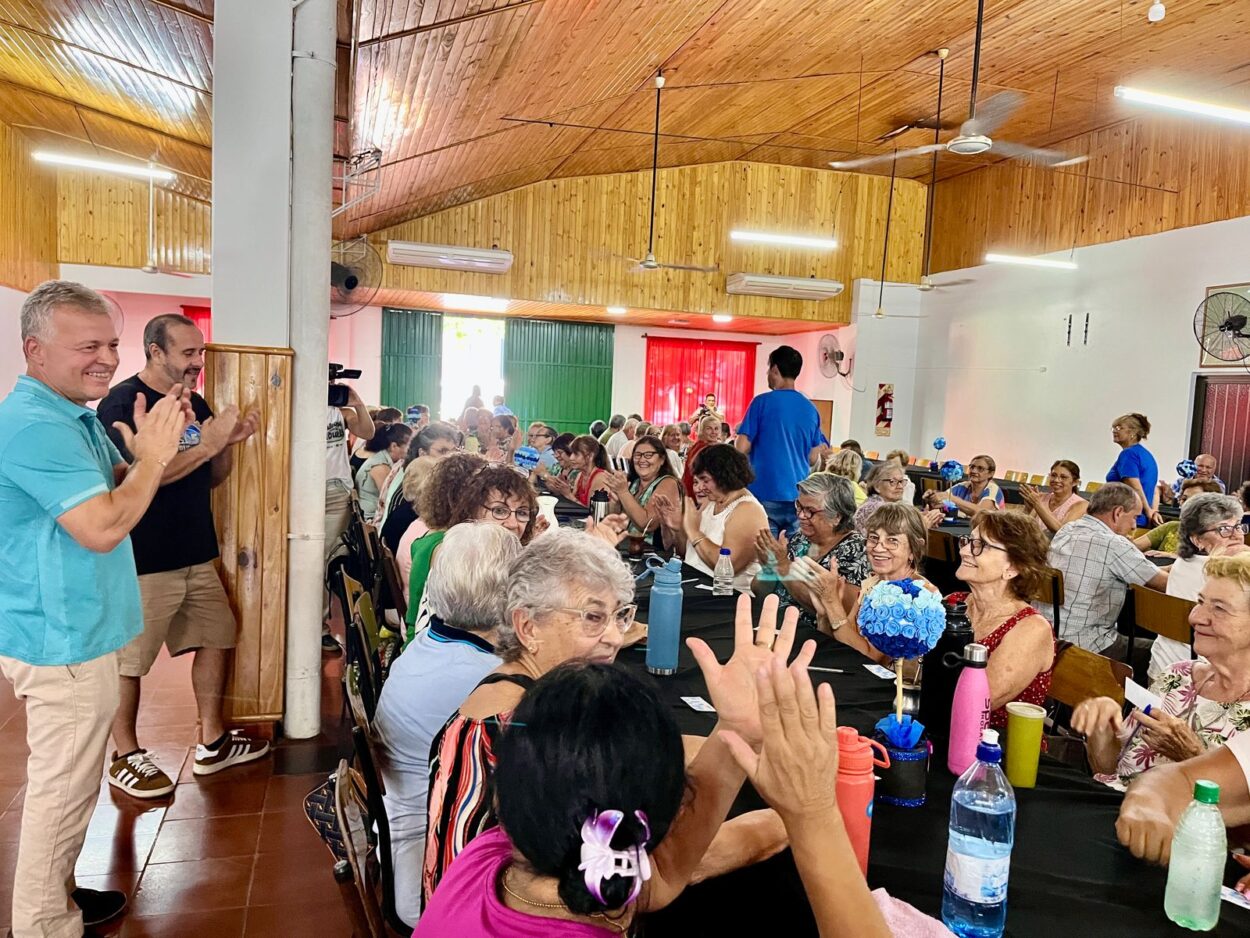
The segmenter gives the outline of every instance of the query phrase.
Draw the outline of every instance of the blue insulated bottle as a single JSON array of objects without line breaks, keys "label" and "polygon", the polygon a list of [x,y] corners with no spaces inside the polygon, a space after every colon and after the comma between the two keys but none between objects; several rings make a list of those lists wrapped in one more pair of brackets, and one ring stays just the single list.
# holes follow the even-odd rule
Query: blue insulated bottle
[{"label": "blue insulated bottle", "polygon": [[650,596],[646,662],[647,671],[656,675],[673,675],[677,669],[680,640],[683,594],[681,582],[682,564],[680,559],[672,558],[662,565],[652,567],[654,578]]}]

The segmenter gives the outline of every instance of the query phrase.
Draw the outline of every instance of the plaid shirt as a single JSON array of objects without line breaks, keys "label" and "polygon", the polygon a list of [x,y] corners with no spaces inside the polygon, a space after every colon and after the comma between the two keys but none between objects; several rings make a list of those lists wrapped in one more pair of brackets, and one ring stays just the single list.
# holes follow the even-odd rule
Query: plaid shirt
[{"label": "plaid shirt", "polygon": [[[1172,494],[1174,499],[1179,500],[1182,486],[1191,479],[1179,478],[1174,481],[1171,487]],[[1217,475],[1211,479],[1219,486],[1221,494],[1227,492],[1226,484]]]},{"label": "plaid shirt", "polygon": [[[1049,564],[1063,573],[1065,601],[1061,618],[1061,637],[1087,650],[1100,653],[1117,640],[1116,622],[1130,584],[1145,585],[1160,571],[1126,538],[1116,534],[1103,522],[1092,516],[1085,516],[1060,528],[1052,540],[1048,556]],[[1037,603],[1038,612],[1053,622],[1053,609],[1047,604]]]}]

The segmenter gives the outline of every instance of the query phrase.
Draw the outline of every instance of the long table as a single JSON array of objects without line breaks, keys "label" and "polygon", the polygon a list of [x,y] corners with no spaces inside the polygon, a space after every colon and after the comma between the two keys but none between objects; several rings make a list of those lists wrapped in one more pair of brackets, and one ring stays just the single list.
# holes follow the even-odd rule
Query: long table
[{"label": "long table", "polygon": [[[1142,936],[1185,934],[1163,915],[1164,870],[1139,861],[1118,844],[1113,829],[1122,795],[1045,756],[1036,789],[1017,791],[1018,815],[1008,899],[1007,936],[1053,938],[1057,935]],[[789,851],[765,862],[689,888],[671,907],[646,918],[643,932],[650,936],[816,936],[816,928]],[[877,804],[874,812],[868,881],[933,916],[940,912],[950,793],[955,779],[942,766],[930,769],[926,806],[913,809]],[[814,681],[832,683],[837,699],[839,724],[853,726],[866,735],[892,705],[893,683],[870,675],[860,654],[813,630],[801,630],[800,639],[815,638],[818,645],[814,665],[844,669],[842,674],[811,672]],[[683,643],[676,675],[659,679],[646,673],[642,648],[625,649],[617,660],[657,688],[685,734],[708,735],[716,717],[692,711],[679,697],[709,696],[700,671]],[[735,598],[715,597],[698,585],[708,581],[690,569],[685,576],[699,581],[684,584],[683,635],[703,638],[722,661],[731,655]],[[1225,903],[1214,936],[1250,935],[1250,913]],[[734,814],[764,806],[748,784],[734,805]],[[650,588],[644,583],[637,593],[644,622]],[[1230,860],[1226,881],[1231,884],[1237,875]]]}]

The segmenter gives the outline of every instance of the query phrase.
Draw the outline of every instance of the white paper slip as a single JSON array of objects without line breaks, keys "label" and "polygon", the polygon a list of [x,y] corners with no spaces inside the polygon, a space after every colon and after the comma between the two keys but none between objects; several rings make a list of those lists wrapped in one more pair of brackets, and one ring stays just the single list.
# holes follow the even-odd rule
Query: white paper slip
[{"label": "white paper slip", "polygon": [[1144,711],[1147,707],[1156,708],[1162,706],[1162,699],[1158,696],[1136,682],[1131,678],[1126,678],[1124,690],[1126,699],[1135,707]]},{"label": "white paper slip", "polygon": [[894,671],[877,664],[865,664],[864,667],[875,676],[888,680],[894,680],[896,675]]},{"label": "white paper slip", "polygon": [[1221,898],[1225,901],[1227,901],[1234,905],[1250,910],[1250,898],[1228,886],[1221,886]]},{"label": "white paper slip", "polygon": [[715,713],[715,708],[707,701],[704,698],[696,696],[690,697],[684,696],[679,698],[692,709],[698,712]]}]

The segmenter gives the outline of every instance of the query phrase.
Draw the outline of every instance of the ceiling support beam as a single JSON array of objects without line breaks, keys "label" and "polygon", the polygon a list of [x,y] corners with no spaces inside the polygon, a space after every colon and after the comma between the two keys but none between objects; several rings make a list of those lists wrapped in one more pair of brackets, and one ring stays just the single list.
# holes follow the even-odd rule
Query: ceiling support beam
[{"label": "ceiling support beam", "polygon": [[516,0],[518,1],[504,6],[474,12],[359,41],[358,47],[363,48],[424,33],[457,25],[500,13],[509,12],[543,2],[543,0]]}]

